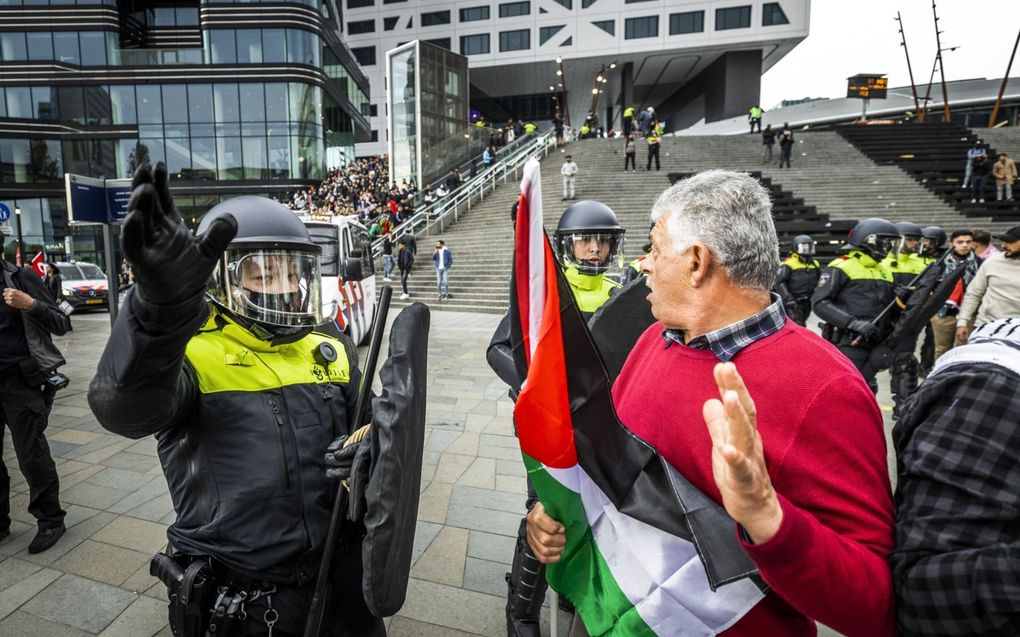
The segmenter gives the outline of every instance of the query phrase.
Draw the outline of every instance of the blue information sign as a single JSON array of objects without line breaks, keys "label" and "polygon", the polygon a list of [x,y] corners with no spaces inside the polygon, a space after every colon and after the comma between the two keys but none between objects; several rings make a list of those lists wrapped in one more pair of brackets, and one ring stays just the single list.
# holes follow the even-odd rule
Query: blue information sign
[{"label": "blue information sign", "polygon": [[108,223],[106,188],[103,179],[92,178],[68,173],[65,177],[65,183],[67,200],[68,220],[72,223]]},{"label": "blue information sign", "polygon": [[11,215],[11,211],[9,207],[4,203],[0,203],[0,224],[6,223],[10,219]]},{"label": "blue information sign", "polygon": [[108,221],[111,223],[123,222],[128,214],[128,203],[132,194],[131,183],[132,179],[112,179],[106,181],[106,192],[108,207]]}]

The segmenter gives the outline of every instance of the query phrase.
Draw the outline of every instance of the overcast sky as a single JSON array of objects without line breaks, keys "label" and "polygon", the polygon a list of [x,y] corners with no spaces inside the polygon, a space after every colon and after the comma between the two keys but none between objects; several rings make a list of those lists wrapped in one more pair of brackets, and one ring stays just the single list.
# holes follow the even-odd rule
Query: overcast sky
[{"label": "overcast sky", "polygon": [[[847,77],[860,73],[883,73],[888,75],[890,86],[908,86],[910,82],[895,18],[897,11],[901,12],[915,83],[927,87],[936,51],[934,23],[930,0],[812,0],[809,36],[763,76],[761,103],[767,110],[784,100],[808,97],[845,97]],[[1020,0],[937,0],[943,50],[958,45],[958,50],[943,53],[946,81],[976,78],[1002,79],[1020,26]],[[1010,72],[1011,77],[1020,77],[1020,55],[1019,51]],[[933,86],[933,94],[941,90]]]}]

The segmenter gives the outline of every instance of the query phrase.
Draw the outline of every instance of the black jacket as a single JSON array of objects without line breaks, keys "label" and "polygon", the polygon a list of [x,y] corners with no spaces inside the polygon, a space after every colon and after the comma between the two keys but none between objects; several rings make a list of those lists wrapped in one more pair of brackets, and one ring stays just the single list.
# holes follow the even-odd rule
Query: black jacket
[{"label": "black jacket", "polygon": [[[23,313],[25,334],[32,357],[38,367],[38,372],[44,372],[56,369],[66,363],[58,348],[52,342],[51,335],[62,336],[70,330],[70,320],[58,307],[41,279],[32,271],[25,268],[18,268],[5,260],[0,259],[0,266],[5,283],[29,295],[36,301],[32,309]],[[38,380],[41,385],[41,379],[32,378],[31,382]]]}]

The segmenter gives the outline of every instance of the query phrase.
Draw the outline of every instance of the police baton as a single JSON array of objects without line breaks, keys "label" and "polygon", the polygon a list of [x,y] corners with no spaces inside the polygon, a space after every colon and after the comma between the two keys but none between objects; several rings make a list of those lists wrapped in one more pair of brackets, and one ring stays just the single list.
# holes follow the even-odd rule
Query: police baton
[{"label": "police baton", "polygon": [[[941,266],[952,250],[946,250],[944,254],[936,261],[930,264],[909,282],[906,287],[913,288],[931,269]],[[877,325],[897,304],[898,298],[895,298],[868,324],[873,326]],[[863,340],[862,336],[858,335],[850,344],[854,347],[859,346]]]},{"label": "police baton", "polygon": [[[324,546],[315,588],[303,637],[319,637],[325,609],[325,596],[342,520],[343,511],[347,508],[348,491],[341,483],[334,501],[329,528]],[[356,429],[364,421],[370,398],[372,382],[378,360],[393,289],[389,286],[383,286],[377,303],[369,350],[361,381],[351,426]]]}]

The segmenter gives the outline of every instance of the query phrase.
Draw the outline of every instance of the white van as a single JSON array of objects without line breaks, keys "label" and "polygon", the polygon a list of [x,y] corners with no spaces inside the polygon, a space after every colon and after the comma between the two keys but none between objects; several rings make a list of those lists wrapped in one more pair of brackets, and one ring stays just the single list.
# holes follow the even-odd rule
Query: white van
[{"label": "white van", "polygon": [[339,331],[347,333],[356,344],[361,344],[370,332],[374,318],[376,295],[375,268],[367,229],[354,218],[335,217],[333,221],[322,220],[299,214],[314,242],[322,248],[321,258],[322,296],[324,315],[330,317]]},{"label": "white van", "polygon": [[75,310],[90,308],[109,308],[107,276],[97,265],[85,262],[56,262],[56,266],[61,278],[62,292],[65,298]]}]

